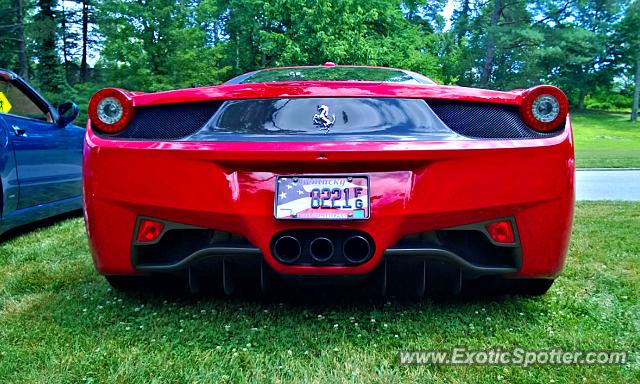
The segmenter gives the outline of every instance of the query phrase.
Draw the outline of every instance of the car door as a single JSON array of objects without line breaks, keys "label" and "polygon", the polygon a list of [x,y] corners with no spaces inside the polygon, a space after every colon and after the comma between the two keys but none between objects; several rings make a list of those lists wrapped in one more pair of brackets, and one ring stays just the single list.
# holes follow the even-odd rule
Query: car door
[{"label": "car door", "polygon": [[[17,207],[18,195],[18,187],[17,174],[15,164],[14,154],[11,142],[9,140],[9,131],[0,111],[0,201],[0,214],[4,217],[14,211]],[[0,104],[0,110],[3,106]]]},{"label": "car door", "polygon": [[77,127],[70,125],[61,128],[54,121],[54,111],[35,91],[19,79],[7,80],[0,79],[0,91],[4,97],[5,105],[2,114],[14,152],[19,186],[18,210],[81,195],[81,175],[82,139]]}]

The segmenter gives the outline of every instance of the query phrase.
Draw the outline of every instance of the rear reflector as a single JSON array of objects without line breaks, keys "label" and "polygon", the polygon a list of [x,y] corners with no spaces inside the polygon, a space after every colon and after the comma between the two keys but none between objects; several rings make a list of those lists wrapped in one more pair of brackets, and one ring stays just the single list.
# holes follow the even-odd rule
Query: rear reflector
[{"label": "rear reflector", "polygon": [[500,243],[507,243],[505,244],[515,243],[515,238],[513,229],[512,225],[510,221],[504,220],[506,221],[499,221],[490,223],[485,226],[490,236],[495,242]]},{"label": "rear reflector", "polygon": [[152,242],[157,240],[163,232],[164,228],[164,224],[163,223],[147,219],[142,219],[139,224],[138,229],[137,238],[137,242],[143,243],[146,242]]}]

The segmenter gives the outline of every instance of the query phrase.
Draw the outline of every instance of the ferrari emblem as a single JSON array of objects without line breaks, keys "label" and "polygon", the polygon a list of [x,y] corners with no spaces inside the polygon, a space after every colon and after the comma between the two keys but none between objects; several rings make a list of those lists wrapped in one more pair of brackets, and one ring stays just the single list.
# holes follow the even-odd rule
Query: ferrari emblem
[{"label": "ferrari emblem", "polygon": [[325,131],[325,135],[329,131],[330,127],[335,123],[335,114],[331,115],[331,119],[329,116],[329,107],[325,105],[321,105],[317,107],[317,112],[313,117],[313,124],[319,127]]},{"label": "ferrari emblem", "polygon": [[4,93],[0,91],[0,113],[7,113],[12,109],[12,105],[4,94]]}]

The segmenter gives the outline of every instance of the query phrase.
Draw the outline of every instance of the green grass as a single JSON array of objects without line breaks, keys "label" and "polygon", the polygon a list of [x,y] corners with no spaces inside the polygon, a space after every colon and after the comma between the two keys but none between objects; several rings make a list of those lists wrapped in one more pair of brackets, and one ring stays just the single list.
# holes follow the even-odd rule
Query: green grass
[{"label": "green grass", "polygon": [[[359,303],[275,303],[214,298],[173,299],[147,296],[126,296],[113,292],[93,270],[81,219],[72,219],[11,238],[0,244],[0,383],[57,383],[80,382],[126,383],[243,382],[433,382],[632,383],[640,380],[640,205],[629,203],[581,203],[577,206],[573,238],[565,271],[547,295],[537,298],[506,297],[412,304],[367,302]],[[398,349],[446,349],[456,346],[475,348],[505,347],[584,349],[589,350],[616,349],[632,351],[631,362],[624,366],[575,366],[493,367],[399,366],[397,360]]]},{"label": "green grass", "polygon": [[640,122],[636,123],[629,122],[629,114],[625,114],[594,111],[572,112],[572,120],[574,131],[576,158],[576,167],[581,168],[635,168],[640,167]]}]

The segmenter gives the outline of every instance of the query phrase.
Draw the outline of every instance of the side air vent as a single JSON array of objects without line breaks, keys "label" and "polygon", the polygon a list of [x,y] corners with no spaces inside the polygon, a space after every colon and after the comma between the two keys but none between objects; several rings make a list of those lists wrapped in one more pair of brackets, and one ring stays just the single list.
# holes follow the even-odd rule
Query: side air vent
[{"label": "side air vent", "polygon": [[125,130],[109,137],[128,139],[149,140],[176,140],[192,134],[202,128],[218,109],[223,102],[217,101],[212,101],[210,102],[185,103],[157,105],[136,108],[134,118]]},{"label": "side air vent", "polygon": [[561,132],[564,123],[549,133],[542,133],[534,131],[527,126],[519,115],[519,108],[514,105],[506,105],[470,102],[462,102],[446,100],[427,100],[428,104],[437,116],[451,129],[461,135],[473,138],[492,139],[516,139],[539,138],[554,136]]}]

